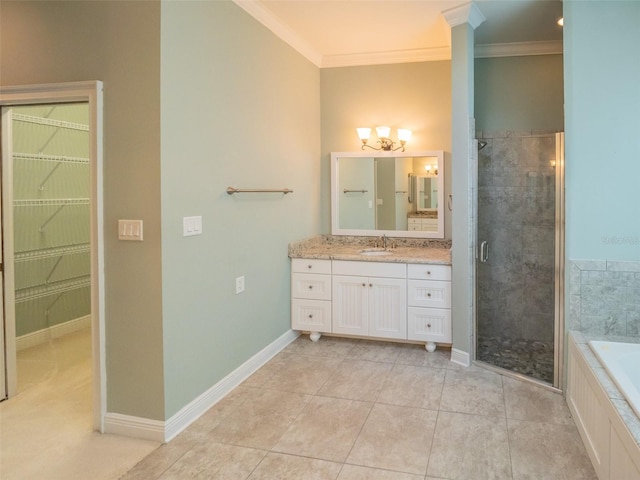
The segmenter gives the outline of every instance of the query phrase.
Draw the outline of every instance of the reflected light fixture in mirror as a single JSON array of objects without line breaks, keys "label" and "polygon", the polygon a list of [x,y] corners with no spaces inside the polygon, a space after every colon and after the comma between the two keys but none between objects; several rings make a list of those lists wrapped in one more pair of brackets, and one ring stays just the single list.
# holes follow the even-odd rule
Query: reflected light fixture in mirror
[{"label": "reflected light fixture in mirror", "polygon": [[378,148],[374,147],[367,144],[371,134],[371,128],[357,128],[358,135],[362,143],[362,151],[366,147],[374,150],[391,151],[395,151],[400,150],[404,153],[406,142],[410,139],[412,132],[406,129],[397,129],[398,139],[401,146],[394,148],[393,147],[396,143],[389,138],[391,128],[386,126],[380,126],[375,128],[379,139],[378,142],[381,146]]},{"label": "reflected light fixture in mirror", "polygon": [[425,165],[425,175],[428,176],[437,176],[438,174],[438,170],[437,166],[427,165]]}]

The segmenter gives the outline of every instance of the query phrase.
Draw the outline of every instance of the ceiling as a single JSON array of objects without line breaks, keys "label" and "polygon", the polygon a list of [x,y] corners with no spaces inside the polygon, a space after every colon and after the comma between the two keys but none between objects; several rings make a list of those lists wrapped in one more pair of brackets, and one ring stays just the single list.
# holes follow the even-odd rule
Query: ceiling
[{"label": "ceiling", "polygon": [[[441,12],[467,4],[468,0],[233,0],[319,67],[326,67],[450,59],[450,27]],[[561,53],[562,31],[555,21],[562,16],[562,4],[560,0],[476,0],[475,4],[486,19],[476,30],[476,56],[501,56],[513,54]]]}]

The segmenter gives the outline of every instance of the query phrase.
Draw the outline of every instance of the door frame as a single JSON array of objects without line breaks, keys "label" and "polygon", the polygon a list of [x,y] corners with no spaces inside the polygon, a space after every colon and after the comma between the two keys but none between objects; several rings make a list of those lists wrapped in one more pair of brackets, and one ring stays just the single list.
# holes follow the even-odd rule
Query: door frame
[{"label": "door frame", "polygon": [[[90,203],[91,311],[93,416],[93,428],[103,433],[106,410],[105,294],[104,267],[103,202],[103,84],[99,81],[80,82],[0,87],[0,107],[38,104],[88,102],[89,114],[90,164]],[[5,347],[7,378],[7,392],[10,397],[16,393],[17,387],[16,358],[14,273],[13,268],[13,235],[5,235],[3,246],[5,266],[4,290],[5,310]],[[3,232],[12,231],[4,228],[12,219],[11,211],[12,190],[11,185],[7,185],[9,176],[3,175],[2,201],[3,209]]]}]

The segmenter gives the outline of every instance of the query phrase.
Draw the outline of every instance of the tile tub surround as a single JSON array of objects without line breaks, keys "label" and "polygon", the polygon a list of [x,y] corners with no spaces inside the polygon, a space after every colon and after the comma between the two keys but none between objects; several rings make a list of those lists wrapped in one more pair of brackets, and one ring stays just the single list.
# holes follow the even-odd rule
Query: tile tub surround
[{"label": "tile tub surround", "polygon": [[590,335],[598,335],[640,338],[640,262],[571,259],[568,264],[569,276],[569,307],[567,329]]},{"label": "tile tub surround", "polygon": [[[289,244],[289,258],[296,258],[367,261],[394,263],[425,263],[451,265],[451,240],[419,239],[388,237],[388,249],[393,254],[382,256],[364,256],[358,252],[363,249],[377,247],[379,242],[379,237],[340,236],[322,235]],[[393,244],[394,248],[390,248]]]},{"label": "tile tub surround", "polygon": [[624,421],[627,428],[640,448],[640,419],[635,413],[627,401],[622,393],[615,384],[588,344],[589,341],[609,341],[627,343],[640,343],[640,337],[628,337],[582,334],[584,333],[572,331],[569,334],[585,358],[616,409],[617,412]]},{"label": "tile tub surround", "polygon": [[640,420],[587,343],[593,340],[638,342],[638,338],[609,337],[584,335],[579,332],[570,332],[568,336],[568,373],[566,395],[566,401],[573,415],[584,445],[587,450],[599,478],[615,480],[620,479],[640,479]]}]

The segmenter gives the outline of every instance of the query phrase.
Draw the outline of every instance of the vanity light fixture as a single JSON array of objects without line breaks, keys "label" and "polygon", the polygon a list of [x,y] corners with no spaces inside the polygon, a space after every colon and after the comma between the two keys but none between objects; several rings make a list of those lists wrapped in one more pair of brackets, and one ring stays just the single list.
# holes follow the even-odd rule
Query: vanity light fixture
[{"label": "vanity light fixture", "polygon": [[380,126],[375,128],[379,139],[380,148],[373,147],[367,144],[371,134],[371,128],[357,128],[358,135],[362,142],[362,151],[367,147],[374,150],[393,151],[400,150],[404,152],[406,142],[410,139],[412,132],[406,129],[397,129],[398,139],[401,146],[394,148],[393,147],[396,143],[389,138],[390,131],[390,127]]},{"label": "vanity light fixture", "polygon": [[426,176],[437,176],[438,174],[438,170],[437,166],[427,165],[424,166],[426,172]]},{"label": "vanity light fixture", "polygon": [[557,19],[557,22],[556,22],[558,26],[563,27],[564,25],[564,21],[563,17],[561,17]]}]

